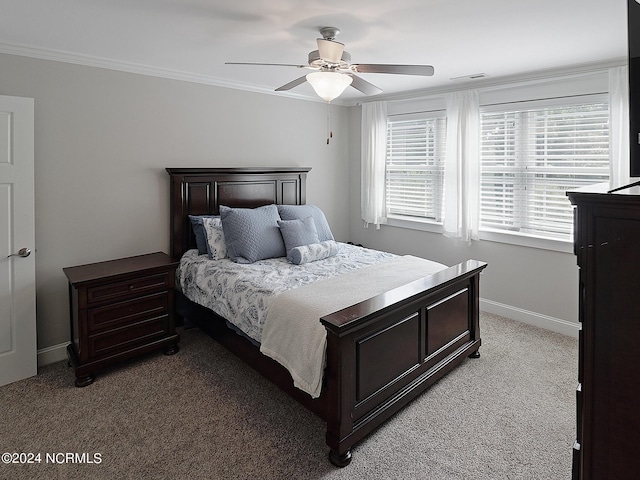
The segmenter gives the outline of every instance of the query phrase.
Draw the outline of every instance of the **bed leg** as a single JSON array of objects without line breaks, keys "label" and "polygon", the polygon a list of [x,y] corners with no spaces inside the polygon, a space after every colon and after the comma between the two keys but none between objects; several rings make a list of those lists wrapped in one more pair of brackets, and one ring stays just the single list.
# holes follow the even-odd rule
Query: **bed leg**
[{"label": "bed leg", "polygon": [[477,350],[468,356],[470,357],[468,358],[472,358],[476,359],[481,357],[479,350]]},{"label": "bed leg", "polygon": [[332,464],[336,466],[341,468],[345,467],[350,464],[352,457],[351,451],[349,449],[344,455],[340,455],[335,452],[332,449],[329,453],[329,459]]}]

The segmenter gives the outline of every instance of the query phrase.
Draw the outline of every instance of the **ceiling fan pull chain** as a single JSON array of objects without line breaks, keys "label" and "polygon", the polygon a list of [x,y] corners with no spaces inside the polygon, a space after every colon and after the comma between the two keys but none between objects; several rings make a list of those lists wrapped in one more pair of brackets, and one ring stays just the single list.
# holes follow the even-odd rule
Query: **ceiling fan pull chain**
[{"label": "ceiling fan pull chain", "polygon": [[333,130],[331,130],[331,102],[327,102],[327,145],[329,145],[329,140],[333,139]]},{"label": "ceiling fan pull chain", "polygon": [[332,125],[332,110],[330,104],[329,107],[329,137],[332,138],[333,138]]},{"label": "ceiling fan pull chain", "polygon": [[331,123],[331,117],[330,102],[326,102],[327,108],[327,140],[326,142],[328,146],[330,142],[330,138],[332,138]]}]

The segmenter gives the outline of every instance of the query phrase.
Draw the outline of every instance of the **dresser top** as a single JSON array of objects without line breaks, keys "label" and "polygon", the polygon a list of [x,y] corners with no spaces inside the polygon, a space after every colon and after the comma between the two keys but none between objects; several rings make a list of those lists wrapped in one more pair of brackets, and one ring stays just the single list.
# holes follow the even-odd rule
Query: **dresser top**
[{"label": "dresser top", "polygon": [[179,262],[174,261],[170,256],[162,252],[156,252],[147,254],[89,264],[62,268],[70,283],[75,285],[88,282],[134,273],[141,270],[175,268]]},{"label": "dresser top", "polygon": [[609,182],[605,182],[584,187],[570,191],[566,193],[572,204],[582,203],[597,203],[602,205],[611,204],[615,204],[619,205],[626,204],[631,204],[635,205],[640,203],[640,186],[636,186],[619,190],[611,193],[608,193],[612,188]]}]

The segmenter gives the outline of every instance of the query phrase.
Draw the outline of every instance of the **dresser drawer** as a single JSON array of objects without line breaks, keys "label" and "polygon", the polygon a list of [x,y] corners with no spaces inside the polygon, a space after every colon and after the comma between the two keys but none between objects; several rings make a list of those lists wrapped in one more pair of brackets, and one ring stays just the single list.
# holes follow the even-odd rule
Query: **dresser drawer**
[{"label": "dresser drawer", "polygon": [[112,329],[124,325],[133,324],[145,319],[168,313],[169,307],[169,293],[165,291],[159,293],[135,298],[125,301],[88,309],[87,312],[87,323],[88,329],[91,333],[108,329]]},{"label": "dresser drawer", "polygon": [[127,351],[137,346],[144,345],[156,339],[161,338],[167,334],[168,330],[169,320],[168,315],[162,315],[157,317],[152,318],[124,327],[89,336],[89,355],[94,359]]},{"label": "dresser drawer", "polygon": [[137,277],[119,282],[104,284],[87,288],[87,301],[88,305],[99,303],[110,300],[118,299],[143,294],[158,289],[166,289],[171,287],[170,278],[167,272],[157,274]]}]

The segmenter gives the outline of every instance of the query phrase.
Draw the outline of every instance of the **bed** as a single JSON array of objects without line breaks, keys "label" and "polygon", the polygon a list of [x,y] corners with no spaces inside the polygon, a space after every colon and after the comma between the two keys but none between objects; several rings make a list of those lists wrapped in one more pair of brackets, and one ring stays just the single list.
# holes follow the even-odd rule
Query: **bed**
[{"label": "bed", "polygon": [[[188,299],[181,291],[176,292],[177,313],[187,322],[198,326],[326,422],[326,439],[331,463],[342,468],[351,462],[353,446],[468,357],[478,358],[481,344],[479,326],[479,278],[486,264],[474,259],[453,266],[436,269],[435,273],[415,279],[322,316],[317,322],[327,340],[319,394],[313,396],[294,385],[292,375],[282,364],[263,354],[255,341],[229,328],[227,320],[206,307]],[[167,168],[170,178],[170,246],[172,258],[179,259],[197,246],[189,216],[220,214],[220,206],[252,209],[269,205],[306,205],[306,177],[311,168],[289,167],[285,168]]]}]

